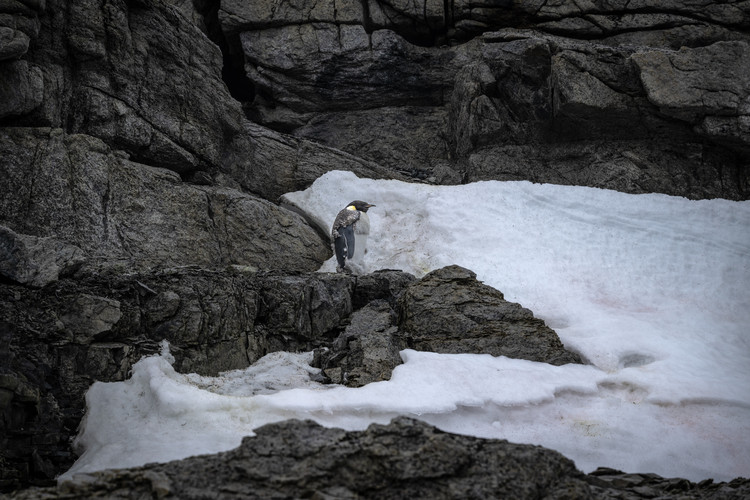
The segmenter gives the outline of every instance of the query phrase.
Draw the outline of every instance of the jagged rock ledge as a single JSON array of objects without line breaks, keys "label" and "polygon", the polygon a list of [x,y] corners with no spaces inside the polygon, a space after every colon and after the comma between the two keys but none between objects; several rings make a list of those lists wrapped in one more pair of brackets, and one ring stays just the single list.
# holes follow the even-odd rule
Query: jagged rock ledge
[{"label": "jagged rock ledge", "polygon": [[246,437],[238,448],[227,452],[129,469],[105,471],[77,476],[55,488],[31,489],[16,494],[17,499],[38,499],[107,497],[128,499],[173,497],[182,499],[291,498],[338,499],[374,498],[380,499],[423,498],[605,499],[680,498],[709,499],[747,498],[750,493],[750,481],[743,479],[717,484],[707,481],[696,484],[683,479],[666,479],[653,474],[626,474],[610,469],[601,469],[586,475],[576,469],[574,463],[557,452],[541,447],[446,433],[419,421],[402,417],[386,425],[374,424],[361,433],[325,428],[313,422],[292,420],[260,427],[255,437]]}]

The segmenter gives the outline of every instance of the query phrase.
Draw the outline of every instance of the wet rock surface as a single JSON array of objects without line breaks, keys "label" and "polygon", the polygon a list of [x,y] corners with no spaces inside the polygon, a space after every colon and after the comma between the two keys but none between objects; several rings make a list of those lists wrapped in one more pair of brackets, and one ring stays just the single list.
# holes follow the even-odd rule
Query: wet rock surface
[{"label": "wet rock surface", "polygon": [[113,470],[77,476],[55,488],[26,490],[15,498],[61,498],[107,496],[122,498],[164,497],[197,498],[510,498],[526,499],[603,498],[622,499],[663,498],[741,498],[750,492],[750,482],[743,480],[717,484],[707,483],[696,484],[685,480],[663,478],[650,474],[625,474],[609,469],[586,475],[576,469],[574,463],[557,452],[540,447],[445,433],[425,423],[401,417],[386,425],[374,424],[359,433],[324,428],[311,421],[287,421],[258,428],[256,436],[244,438],[241,446],[228,452],[124,470]]}]

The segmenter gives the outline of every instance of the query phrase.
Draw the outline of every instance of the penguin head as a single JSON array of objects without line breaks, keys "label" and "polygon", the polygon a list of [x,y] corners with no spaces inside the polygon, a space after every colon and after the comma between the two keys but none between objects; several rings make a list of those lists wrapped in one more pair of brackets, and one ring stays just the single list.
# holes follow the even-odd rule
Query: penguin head
[{"label": "penguin head", "polygon": [[360,200],[356,200],[348,204],[346,208],[349,210],[357,210],[363,212],[367,212],[368,209],[376,206]]}]

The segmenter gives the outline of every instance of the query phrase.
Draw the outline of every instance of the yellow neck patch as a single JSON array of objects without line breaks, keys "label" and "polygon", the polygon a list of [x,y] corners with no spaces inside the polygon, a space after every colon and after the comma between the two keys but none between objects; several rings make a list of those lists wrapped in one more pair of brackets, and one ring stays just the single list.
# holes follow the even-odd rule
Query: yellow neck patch
[{"label": "yellow neck patch", "polygon": [[357,208],[353,205],[351,205],[346,207],[347,210],[355,211],[356,209]]}]

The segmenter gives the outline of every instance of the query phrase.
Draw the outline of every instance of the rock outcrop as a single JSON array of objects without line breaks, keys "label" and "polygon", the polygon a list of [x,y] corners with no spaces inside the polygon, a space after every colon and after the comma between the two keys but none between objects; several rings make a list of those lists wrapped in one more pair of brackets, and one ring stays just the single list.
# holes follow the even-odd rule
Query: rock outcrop
[{"label": "rock outcrop", "polygon": [[506,301],[501,292],[478,281],[474,272],[456,265],[435,270],[419,280],[412,280],[393,272],[376,272],[361,278],[369,289],[380,290],[369,303],[352,314],[350,323],[331,345],[317,350],[313,363],[329,381],[357,388],[371,382],[390,379],[393,368],[401,363],[399,352],[405,348],[442,353],[472,353],[504,356],[559,365],[570,363],[581,363],[579,355],[565,349],[556,333],[530,311],[518,304]]},{"label": "rock outcrop", "polygon": [[[74,278],[57,279],[40,288],[9,284],[0,288],[0,312],[3,347],[0,375],[0,438],[5,444],[1,459],[6,462],[0,486],[19,484],[29,480],[49,480],[69,467],[74,459],[69,445],[83,414],[85,392],[94,381],[125,381],[133,364],[143,356],[159,352],[162,339],[168,341],[179,372],[215,375],[222,371],[243,368],[270,352],[317,350],[317,361],[328,380],[354,387],[390,378],[393,368],[402,362],[398,351],[408,347],[453,352],[503,354],[550,362],[577,361],[576,355],[565,351],[554,333],[519,306],[499,300],[502,294],[476,281],[470,271],[455,266],[436,271],[422,280],[398,271],[382,271],[360,277],[341,274],[310,273],[296,274],[253,272],[246,267],[234,266],[222,271],[185,267],[138,273],[77,274]],[[465,324],[446,314],[451,298],[463,301],[476,293],[494,296],[495,303],[475,304],[475,325],[488,320],[493,328],[479,338],[468,331],[462,335]],[[423,318],[455,322],[452,343],[444,343],[445,330],[435,331],[433,346],[428,332],[417,333],[411,314],[420,307]],[[509,308],[523,310],[541,338],[535,352],[509,316],[507,332],[501,326]],[[434,297],[443,304],[427,314],[423,296],[413,291],[433,285],[438,278],[443,292]],[[396,310],[411,319],[399,325]],[[512,348],[513,339],[527,348],[523,351]],[[551,336],[558,343],[557,351],[550,350]],[[496,346],[491,343],[492,334],[501,337]],[[29,435],[36,446],[28,447]]]},{"label": "rock outcrop", "polygon": [[312,365],[321,369],[325,381],[355,387],[360,387],[369,383],[390,379],[393,369],[402,362],[398,352],[408,347],[404,336],[394,324],[393,318],[394,314],[393,309],[384,301],[374,301],[352,314],[350,323],[329,347],[320,348],[316,350]]},{"label": "rock outcrop", "polygon": [[698,499],[739,498],[750,494],[750,481],[739,480],[728,483],[692,483],[683,479],[665,479],[655,475],[624,474],[613,470],[602,470],[586,475],[577,470],[573,462],[556,452],[540,447],[445,433],[417,420],[397,418],[388,425],[372,425],[363,432],[349,432],[339,429],[326,429],[311,421],[287,421],[258,428],[256,436],[244,438],[241,446],[228,452],[130,469],[106,471],[77,476],[55,488],[29,490],[18,495],[18,499],[45,498],[84,498],[105,496],[130,499],[149,497],[204,498],[372,498],[385,499],[408,498],[460,499],[471,498],[560,499],[594,499],[691,498]]},{"label": "rock outcrop", "polygon": [[432,271],[418,282],[409,285],[399,300],[399,328],[404,334],[410,347],[419,350],[443,353],[481,353],[544,362],[556,365],[582,362],[577,355],[566,350],[555,332],[529,310],[516,303],[506,301],[501,292],[478,281],[474,272],[456,265]]},{"label": "rock outcrop", "polygon": [[94,381],[125,381],[133,364],[145,355],[158,352],[162,338],[170,342],[177,370],[214,375],[221,371],[246,367],[267,353],[279,350],[311,350],[336,335],[338,327],[351,313],[352,278],[341,275],[288,276],[283,274],[261,274],[235,269],[218,272],[184,267],[139,274],[110,274],[58,280],[41,289],[15,285],[0,286],[0,362],[0,431],[2,471],[0,482],[2,489],[38,481],[49,481],[69,467],[74,459],[70,445],[84,411],[84,394]]},{"label": "rock outcrop", "polygon": [[260,269],[284,269],[290,271],[309,271],[318,268],[331,252],[328,244],[299,216],[264,200],[231,188],[199,185],[183,182],[179,175],[171,170],[148,166],[125,159],[100,140],[88,135],[68,134],[59,129],[25,128],[0,128],[0,154],[3,158],[0,168],[5,190],[0,206],[3,222],[19,233],[42,237],[53,236],[78,247],[91,257],[92,264],[129,269],[181,265],[221,266],[231,264],[250,265]]},{"label": "rock outcrop", "polygon": [[275,2],[222,2],[218,16],[226,37],[245,55],[247,76],[256,89],[248,112],[260,123],[357,154],[419,179],[448,183],[490,179],[519,179],[610,188],[634,193],[655,191],[695,198],[715,197],[748,198],[750,66],[748,58],[750,11],[743,2],[685,4],[678,2],[503,2],[347,2],[324,6],[301,0],[280,6]]},{"label": "rock outcrop", "polygon": [[[171,170],[188,182],[238,188],[273,201],[282,193],[304,188],[330,168],[356,171],[360,176],[391,176],[388,169],[312,142],[276,133],[249,123],[223,79],[225,54],[209,37],[212,21],[203,14],[214,2],[201,2],[201,10],[186,7],[185,3],[156,0],[133,2],[69,2],[65,0],[50,0],[46,2],[11,2],[0,6],[0,128],[11,126],[29,128],[22,143],[23,152],[3,151],[3,159],[25,152],[30,156],[48,151],[50,130],[64,142],[77,141],[80,148],[101,151],[101,147],[67,136],[98,138],[117,155],[140,164]],[[5,176],[10,168],[3,160],[0,172]],[[3,194],[17,187],[2,187]],[[3,136],[0,143],[13,140]]]}]

